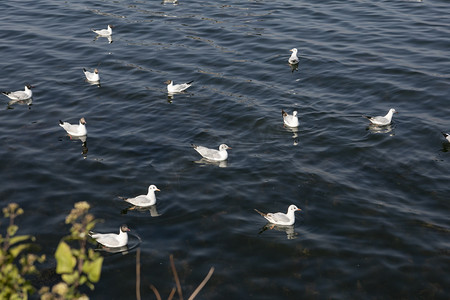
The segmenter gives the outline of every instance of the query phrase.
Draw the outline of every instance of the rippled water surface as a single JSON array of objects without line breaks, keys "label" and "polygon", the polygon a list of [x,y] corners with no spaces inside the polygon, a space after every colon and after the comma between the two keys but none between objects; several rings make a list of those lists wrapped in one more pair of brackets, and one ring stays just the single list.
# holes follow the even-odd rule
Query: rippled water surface
[{"label": "rippled water surface", "polygon": [[[42,1],[5,1],[0,22],[1,90],[21,90],[26,83],[35,85],[32,103],[11,103],[1,94],[0,127],[0,205],[17,201],[26,212],[17,220],[21,233],[33,234],[49,259],[44,267],[52,268],[51,258],[60,239],[69,232],[63,221],[75,202],[88,200],[96,217],[105,221],[96,225],[98,231],[115,231],[125,222],[141,240],[141,292],[144,299],[154,299],[149,285],[156,285],[165,299],[174,285],[168,255],[174,254],[185,296],[189,296],[213,265],[215,273],[196,299],[446,299],[450,293],[449,194],[450,147],[439,131],[450,131],[449,83],[450,9],[449,1],[299,1],[179,1],[177,5],[155,1]],[[136,250],[132,249],[127,255],[112,255],[105,258],[101,280],[89,295],[94,299],[134,299]],[[285,211],[291,203],[300,207],[294,228],[270,228],[254,208],[268,212]],[[232,147],[227,163],[205,164],[189,144],[193,143],[215,148],[223,142]],[[144,194],[151,183],[160,189],[153,211],[127,211],[128,205],[117,196],[129,197]],[[58,125],[58,119],[75,123],[83,116],[87,119],[88,141],[71,140]],[[391,106],[397,110],[392,126],[373,128],[362,115],[385,115]],[[170,79],[178,83],[194,80],[193,86],[184,93],[168,97],[164,81]],[[282,126],[281,109],[299,112],[300,126],[296,131]],[[85,82],[82,69],[100,69],[101,87]],[[106,28],[107,24],[114,24],[112,43],[89,30]],[[289,49],[298,47],[300,62],[297,69],[288,66]]]}]

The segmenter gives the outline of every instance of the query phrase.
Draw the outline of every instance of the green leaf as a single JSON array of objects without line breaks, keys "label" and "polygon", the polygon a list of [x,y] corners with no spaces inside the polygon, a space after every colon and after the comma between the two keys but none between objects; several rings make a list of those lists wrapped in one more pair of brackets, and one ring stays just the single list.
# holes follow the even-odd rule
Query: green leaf
[{"label": "green leaf", "polygon": [[24,250],[30,247],[32,245],[30,244],[20,244],[20,245],[13,247],[9,249],[10,252],[13,257],[14,258],[15,258]]},{"label": "green leaf", "polygon": [[55,253],[55,257],[57,261],[56,273],[60,274],[67,273],[71,273],[76,264],[76,260],[74,256],[72,255],[70,246],[62,240],[59,244],[57,249]]},{"label": "green leaf", "polygon": [[103,257],[99,256],[94,260],[90,262],[86,261],[83,266],[83,272],[87,274],[88,276],[89,281],[94,282],[98,282],[100,278],[103,260]]},{"label": "green leaf", "polygon": [[16,225],[10,225],[9,227],[8,225],[7,232],[10,236],[14,236],[17,231],[20,228]]},{"label": "green leaf", "polygon": [[34,241],[34,237],[30,235],[21,235],[19,236],[18,236],[10,238],[9,243],[11,245],[13,245],[19,242],[20,242],[24,241],[28,239],[32,239],[32,241]]},{"label": "green leaf", "polygon": [[79,276],[78,272],[74,272],[71,274],[64,274],[61,276],[64,281],[69,285],[71,285],[77,280]]}]

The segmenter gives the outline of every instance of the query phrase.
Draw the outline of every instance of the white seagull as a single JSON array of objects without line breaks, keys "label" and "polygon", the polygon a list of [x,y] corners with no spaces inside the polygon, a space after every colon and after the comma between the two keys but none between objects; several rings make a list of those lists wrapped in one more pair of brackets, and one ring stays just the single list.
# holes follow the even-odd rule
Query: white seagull
[{"label": "white seagull", "polygon": [[203,157],[209,160],[214,161],[223,161],[227,159],[228,157],[227,149],[233,149],[225,144],[222,144],[219,146],[219,150],[213,149],[208,148],[203,146],[199,146],[192,144],[193,148]]},{"label": "white seagull", "polygon": [[112,35],[112,28],[114,28],[114,26],[109,24],[107,29],[103,29],[97,30],[91,29],[93,32],[100,36],[107,37]]},{"label": "white seagull", "polygon": [[28,85],[26,85],[24,91],[7,92],[3,92],[1,93],[13,100],[26,100],[31,98],[32,97],[32,93],[31,88],[34,88],[34,86]]},{"label": "white seagull", "polygon": [[177,93],[181,92],[185,90],[191,86],[193,81],[181,84],[176,84],[174,85],[172,80],[169,80],[164,83],[168,85],[167,86],[168,93]]},{"label": "white seagull", "polygon": [[100,244],[106,247],[114,248],[126,246],[128,242],[128,236],[127,232],[131,230],[126,226],[128,225],[121,225],[119,234],[111,233],[104,233],[106,234],[90,232],[90,236],[94,239]]},{"label": "white seagull", "polygon": [[288,208],[287,213],[275,212],[277,213],[263,213],[256,209],[254,210],[257,212],[261,215],[267,220],[271,223],[277,225],[284,225],[282,226],[293,225],[295,222],[295,211],[302,211],[298,207],[294,205],[290,205]]},{"label": "white seagull", "polygon": [[132,198],[125,199],[125,201],[135,206],[142,207],[146,207],[154,205],[156,201],[155,191],[161,191],[154,185],[150,185],[148,189],[148,194],[146,195],[140,195],[136,197]]},{"label": "white seagull", "polygon": [[382,126],[391,124],[393,115],[395,113],[397,113],[395,109],[393,108],[391,108],[388,113],[384,116],[378,116],[374,117],[368,116],[363,116],[369,119],[371,123],[376,125],[380,125]]},{"label": "white seagull", "polygon": [[447,141],[450,142],[450,134],[449,133],[441,132]]},{"label": "white seagull", "polygon": [[86,122],[84,118],[81,118],[78,125],[73,125],[67,122],[62,122],[64,121],[59,120],[59,125],[66,130],[67,133],[72,136],[78,137],[85,136],[87,135]]},{"label": "white seagull", "polygon": [[288,61],[290,65],[291,64],[296,64],[300,61],[299,60],[297,56],[297,54],[298,50],[295,48],[294,48],[290,50],[292,53]]},{"label": "white seagull", "polygon": [[292,115],[287,114],[282,108],[282,113],[284,124],[290,127],[298,127],[299,125],[299,123],[297,115],[297,111],[293,111]]},{"label": "white seagull", "polygon": [[93,70],[95,71],[94,72],[90,72],[83,68],[83,71],[87,80],[91,82],[98,82],[100,81],[99,72],[97,68]]}]

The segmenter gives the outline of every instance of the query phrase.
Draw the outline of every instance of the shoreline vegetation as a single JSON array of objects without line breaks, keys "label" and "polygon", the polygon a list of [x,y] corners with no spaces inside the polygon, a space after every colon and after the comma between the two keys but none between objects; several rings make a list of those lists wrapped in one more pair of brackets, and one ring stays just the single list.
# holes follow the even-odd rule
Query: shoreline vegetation
[{"label": "shoreline vegetation", "polygon": [[[88,245],[97,243],[88,235],[98,221],[93,215],[89,213],[90,205],[85,200],[77,203],[65,219],[65,224],[71,224],[70,234],[61,238],[54,255],[56,262],[55,274],[60,275],[61,281],[51,287],[47,286],[34,287],[30,279],[34,276],[39,276],[41,272],[36,267],[35,263],[43,263],[46,259],[45,255],[38,255],[33,253],[37,242],[35,237],[30,235],[17,235],[19,227],[15,222],[17,217],[24,214],[24,210],[16,203],[10,203],[3,210],[3,215],[8,221],[4,236],[0,232],[0,299],[26,299],[38,291],[41,300],[66,299],[89,299],[88,295],[82,292],[84,286],[94,291],[94,284],[100,280],[103,261],[101,253]],[[173,255],[170,255],[170,263],[176,287],[173,287],[167,299],[172,300],[177,291],[179,300],[183,300],[183,293],[174,261]],[[140,247],[136,251],[136,299],[141,300]],[[203,280],[191,294],[187,300],[193,300],[213,275],[215,269],[212,266]],[[150,288],[153,292],[157,300],[161,300],[161,294],[155,286],[151,284]],[[2,222],[0,222],[0,228],[3,234]]]}]

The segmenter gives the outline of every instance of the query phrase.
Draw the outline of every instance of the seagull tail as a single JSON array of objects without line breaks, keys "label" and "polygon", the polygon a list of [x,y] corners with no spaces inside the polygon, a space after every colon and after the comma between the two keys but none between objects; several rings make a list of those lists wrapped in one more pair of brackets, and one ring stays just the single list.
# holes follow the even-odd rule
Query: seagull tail
[{"label": "seagull tail", "polygon": [[62,125],[65,123],[61,120],[59,120],[59,124]]},{"label": "seagull tail", "polygon": [[450,134],[444,133],[446,132],[441,131],[441,134],[445,137],[446,137]]},{"label": "seagull tail", "polygon": [[371,119],[372,117],[373,116],[362,115],[362,117],[364,117],[368,119]]},{"label": "seagull tail", "polygon": [[193,144],[191,144],[191,145],[194,149],[198,147],[197,145]]},{"label": "seagull tail", "polygon": [[282,115],[283,117],[287,116],[287,114],[282,108]]},{"label": "seagull tail", "polygon": [[87,71],[84,67],[83,70],[84,72],[88,72]]},{"label": "seagull tail", "polygon": [[191,84],[195,81],[193,80],[189,82],[187,82],[187,84]]},{"label": "seagull tail", "polygon": [[253,209],[262,216],[265,217],[266,215],[266,214],[256,209]]}]

